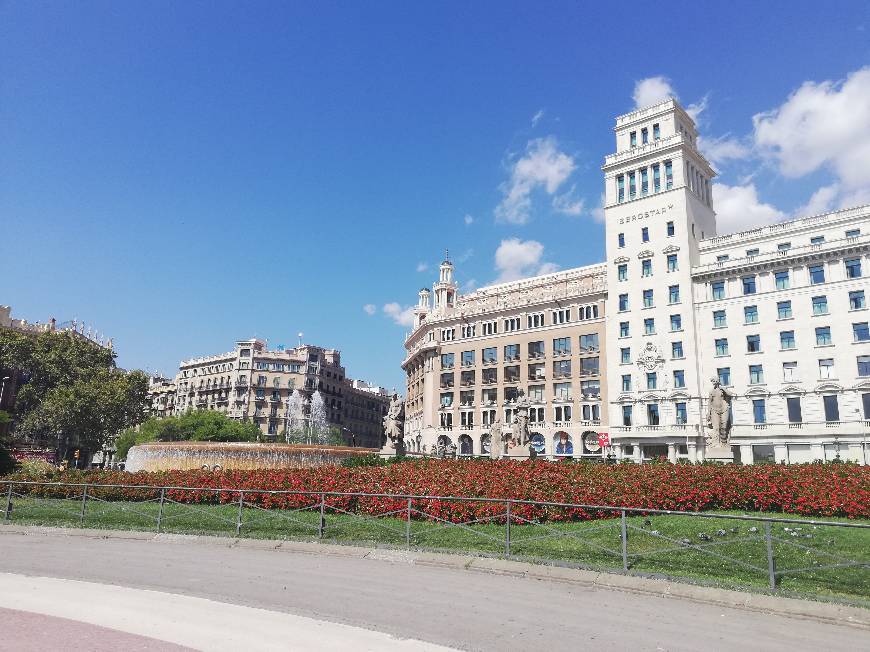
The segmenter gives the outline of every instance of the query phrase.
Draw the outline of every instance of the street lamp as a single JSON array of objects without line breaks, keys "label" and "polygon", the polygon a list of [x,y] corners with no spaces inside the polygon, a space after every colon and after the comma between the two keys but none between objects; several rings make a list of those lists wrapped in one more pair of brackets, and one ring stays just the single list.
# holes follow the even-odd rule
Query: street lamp
[{"label": "street lamp", "polygon": [[5,376],[2,378],[2,382],[0,382],[0,408],[2,408],[3,402],[3,398],[5,389],[5,385],[7,381],[11,380],[11,376]]}]

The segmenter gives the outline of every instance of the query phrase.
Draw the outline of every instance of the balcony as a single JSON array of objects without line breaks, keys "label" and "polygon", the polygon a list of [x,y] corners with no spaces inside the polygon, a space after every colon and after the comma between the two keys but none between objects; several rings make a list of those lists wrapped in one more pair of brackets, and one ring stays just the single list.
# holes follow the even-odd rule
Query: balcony
[{"label": "balcony", "polygon": [[454,382],[449,382],[451,383],[444,383],[440,384],[440,388],[443,389],[452,389],[454,386]]},{"label": "balcony", "polygon": [[862,420],[850,420],[846,421],[759,423],[755,424],[736,424],[732,427],[731,434],[732,438],[755,438],[761,436],[805,437],[824,436],[862,436],[870,433],[870,421]]}]

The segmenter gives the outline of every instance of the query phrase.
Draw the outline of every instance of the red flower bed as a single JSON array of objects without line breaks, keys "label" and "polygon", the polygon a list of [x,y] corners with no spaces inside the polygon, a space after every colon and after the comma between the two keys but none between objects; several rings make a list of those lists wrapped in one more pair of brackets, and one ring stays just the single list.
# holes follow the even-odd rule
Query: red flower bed
[{"label": "red flower bed", "polygon": [[[806,515],[870,518],[870,467],[849,464],[761,465],[714,465],[628,464],[614,465],[474,460],[422,460],[381,467],[325,467],[284,471],[166,472],[157,473],[87,472],[70,471],[53,477],[52,481],[181,487],[167,492],[172,500],[194,503],[226,503],[238,501],[238,493],[210,489],[244,489],[245,502],[276,509],[305,507],[320,501],[320,497],[301,494],[271,494],[264,491],[347,492],[501,498],[536,501],[696,511],[719,509],[784,512]],[[413,502],[414,509],[432,516],[457,522],[504,513],[504,504],[420,499]],[[521,518],[549,520],[584,520],[610,514],[592,509],[513,505],[512,512]],[[328,504],[343,510],[374,514],[407,508],[407,499],[388,498],[344,497],[327,497]],[[89,493],[106,500],[155,498],[158,494],[151,489],[91,487]],[[81,489],[35,485],[29,491],[42,496],[73,496]],[[29,479],[18,474],[9,479]]]}]

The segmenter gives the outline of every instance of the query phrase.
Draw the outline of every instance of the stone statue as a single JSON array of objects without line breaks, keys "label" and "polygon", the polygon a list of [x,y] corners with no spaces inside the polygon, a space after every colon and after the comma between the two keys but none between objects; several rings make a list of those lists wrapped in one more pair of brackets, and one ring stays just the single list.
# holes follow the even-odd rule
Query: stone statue
[{"label": "stone statue", "polygon": [[529,413],[531,406],[530,402],[522,390],[519,390],[515,411],[515,417],[512,426],[512,432],[513,446],[519,446],[528,444],[529,438]]},{"label": "stone statue", "polygon": [[707,427],[712,429],[712,435],[708,438],[708,442],[717,445],[724,445],[728,443],[729,435],[729,413],[730,405],[734,395],[722,386],[717,378],[711,380],[713,386],[708,396]]},{"label": "stone statue", "polygon": [[496,419],[491,425],[489,433],[490,435],[490,459],[500,459],[504,451],[504,439],[502,429],[502,424],[500,419]]},{"label": "stone statue", "polygon": [[405,417],[404,402],[395,392],[392,396],[387,415],[383,419],[385,434],[395,450],[397,457],[403,457],[405,452],[404,437],[404,423]]}]

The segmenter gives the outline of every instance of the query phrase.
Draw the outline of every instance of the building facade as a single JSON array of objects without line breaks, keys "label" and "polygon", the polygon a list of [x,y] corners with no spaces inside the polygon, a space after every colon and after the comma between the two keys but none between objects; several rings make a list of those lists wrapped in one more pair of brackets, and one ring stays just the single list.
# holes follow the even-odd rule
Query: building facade
[{"label": "building facade", "polygon": [[181,362],[175,379],[152,378],[150,393],[152,415],[159,416],[181,414],[190,409],[208,409],[222,412],[232,418],[250,420],[257,424],[266,440],[282,440],[293,416],[289,412],[291,396],[297,389],[302,398],[302,419],[307,420],[310,416],[311,400],[317,391],[322,399],[327,425],[339,430],[344,441],[359,446],[378,448],[382,445],[381,420],[390,401],[384,389],[347,378],[338,350],[306,345],[284,350],[269,350],[264,340],[251,339],[237,342],[233,351],[217,355],[190,359]]},{"label": "building facade", "polygon": [[[425,446],[443,436],[471,454],[483,453],[488,410],[494,400],[503,421],[511,421],[510,400],[520,388],[533,395],[542,411],[533,413],[547,454],[554,454],[554,439],[566,430],[573,439],[573,455],[599,453],[584,446],[586,432],[608,432],[615,457],[639,462],[660,459],[802,462],[838,459],[870,464],[870,317],[866,302],[870,262],[870,205],[727,234],[718,231],[711,186],[715,173],[698,149],[695,123],[674,99],[617,117],[615,126],[616,152],[604,158],[606,263],[482,289],[461,297],[449,262],[442,265],[432,309],[429,290],[421,290],[415,326],[405,344],[410,434]],[[713,448],[707,421],[708,396],[715,378],[732,395],[729,449]],[[595,381],[600,386],[596,420],[585,421],[595,403],[584,401],[585,358],[597,358]],[[520,358],[509,362],[503,358],[503,346],[519,343]],[[585,353],[581,338],[595,333],[596,355]],[[569,356],[557,354],[556,341],[566,337],[571,344]],[[544,342],[544,358],[531,357],[531,342]],[[596,306],[596,318],[580,320],[590,302]],[[494,348],[502,358],[483,357]],[[571,400],[563,403],[566,382]]]}]

